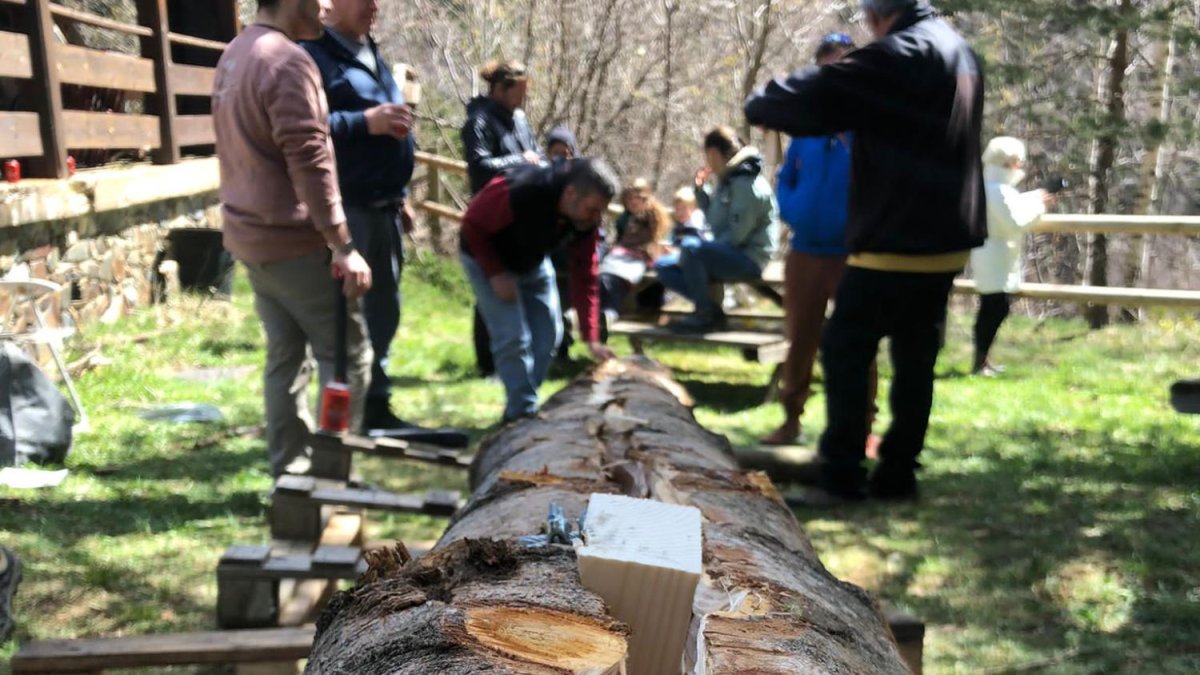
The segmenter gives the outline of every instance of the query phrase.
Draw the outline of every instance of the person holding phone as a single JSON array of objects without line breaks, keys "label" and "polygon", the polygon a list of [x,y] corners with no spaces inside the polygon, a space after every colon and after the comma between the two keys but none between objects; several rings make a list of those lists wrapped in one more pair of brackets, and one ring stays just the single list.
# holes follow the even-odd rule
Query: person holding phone
[{"label": "person holding phone", "polygon": [[[987,208],[987,237],[983,246],[972,250],[970,259],[977,291],[980,295],[980,306],[974,327],[974,351],[973,374],[993,377],[1003,370],[989,361],[989,353],[1000,327],[1010,312],[1011,294],[1018,290],[1023,277],[1024,236],[1028,228],[1039,221],[1056,198],[1052,186],[1022,193],[1016,187],[1025,178],[1026,145],[1019,138],[997,137],[990,141],[983,154],[985,193]],[[1061,178],[1054,187],[1066,187]]]}]

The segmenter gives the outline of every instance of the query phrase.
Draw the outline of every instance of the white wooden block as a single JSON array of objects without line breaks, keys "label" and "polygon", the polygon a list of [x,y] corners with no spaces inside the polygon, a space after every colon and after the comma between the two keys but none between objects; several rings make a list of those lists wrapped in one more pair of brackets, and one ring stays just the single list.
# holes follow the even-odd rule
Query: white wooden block
[{"label": "white wooden block", "polygon": [[585,526],[585,544],[576,549],[582,584],[605,599],[613,616],[629,624],[632,632],[627,670],[629,675],[676,675],[682,671],[683,653],[692,616],[693,599],[702,571],[701,512],[696,508],[608,494],[593,494],[590,498]]}]

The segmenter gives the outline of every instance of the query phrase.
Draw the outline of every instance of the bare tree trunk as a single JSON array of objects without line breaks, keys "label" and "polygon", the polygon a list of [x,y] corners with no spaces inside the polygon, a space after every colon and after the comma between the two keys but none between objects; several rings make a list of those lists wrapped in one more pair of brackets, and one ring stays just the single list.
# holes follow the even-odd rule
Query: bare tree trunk
[{"label": "bare tree trunk", "polygon": [[858,587],[836,580],[822,566],[796,520],[764,474],[739,472],[727,440],[700,428],[685,402],[686,395],[659,367],[641,362],[610,363],[581,378],[553,398],[538,417],[505,428],[482,443],[471,471],[473,495],[428,557],[409,563],[400,548],[376,557],[356,588],[336,596],[320,620],[308,673],[456,675],[481,672],[546,673],[613,673],[628,644],[625,626],[609,617],[600,598],[580,586],[573,549],[568,546],[522,546],[517,538],[540,531],[551,503],[561,505],[572,519],[583,511],[592,493],[612,493],[696,507],[703,517],[703,574],[686,652],[689,674],[698,662],[709,675],[747,673],[814,673],[899,674],[908,672],[872,598]]},{"label": "bare tree trunk", "polygon": [[[1159,96],[1152,100],[1150,115],[1156,127],[1150,137],[1150,145],[1143,160],[1141,181],[1135,213],[1147,215],[1157,213],[1161,194],[1161,183],[1164,172],[1166,154],[1162,150],[1171,117],[1171,98],[1174,75],[1173,71],[1177,54],[1177,41],[1174,16],[1168,28],[1169,35],[1157,42],[1158,64],[1152,89],[1159,91]],[[1142,283],[1149,282],[1155,236],[1147,235],[1141,238],[1141,249],[1135,276]],[[1145,309],[1140,309],[1139,318],[1145,319]]]},{"label": "bare tree trunk", "polygon": [[[741,87],[741,102],[749,97],[758,82],[764,63],[773,27],[772,16],[775,5],[775,0],[767,0],[761,7],[761,15],[756,20],[757,33],[754,38],[752,54]],[[742,121],[739,128],[742,139],[749,142],[751,134],[751,127],[742,115]],[[734,11],[745,11],[742,5],[734,5]]]},{"label": "bare tree trunk", "polygon": [[[1108,80],[1105,94],[1106,112],[1103,129],[1097,141],[1096,159],[1092,174],[1091,213],[1102,214],[1109,209],[1110,185],[1118,141],[1118,134],[1123,130],[1125,118],[1125,72],[1129,64],[1129,30],[1128,21],[1132,13],[1132,0],[1120,0],[1119,15],[1120,20],[1108,60]],[[1095,286],[1108,286],[1108,243],[1105,234],[1093,235],[1090,259],[1089,282]],[[1108,308],[1102,304],[1087,308],[1086,315],[1090,326],[1095,330],[1109,324]]]},{"label": "bare tree trunk", "polygon": [[661,180],[670,127],[671,103],[673,80],[674,24],[674,16],[679,7],[677,0],[664,0],[663,4],[665,15],[665,48],[663,93],[660,123],[659,128],[659,144],[655,157],[652,184],[656,190]]}]

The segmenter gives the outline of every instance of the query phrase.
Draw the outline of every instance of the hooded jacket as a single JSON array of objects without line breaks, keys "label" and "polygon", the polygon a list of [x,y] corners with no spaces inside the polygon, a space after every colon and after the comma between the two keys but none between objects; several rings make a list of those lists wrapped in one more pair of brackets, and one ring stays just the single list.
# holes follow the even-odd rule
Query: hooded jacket
[{"label": "hooded jacket", "polygon": [[571,159],[548,166],[535,166],[527,163],[494,179],[472,199],[464,215],[460,232],[461,250],[475,260],[488,278],[507,272],[520,275],[532,271],[554,250],[565,244],[569,259],[570,294],[579,319],[580,332],[589,343],[598,340],[599,285],[598,258],[599,228],[581,232],[559,214],[559,204],[566,185]]},{"label": "hooded jacket", "polygon": [[372,38],[368,44],[375,55],[378,74],[373,73],[330,33],[328,27],[318,40],[300,43],[318,65],[330,110],[329,125],[334,147],[340,188],[345,204],[363,206],[386,200],[404,199],[414,170],[415,140],[412,132],[402,139],[369,133],[365,113],[367,109],[386,103],[403,104],[405,100],[402,92]]},{"label": "hooded jacket", "polygon": [[922,0],[901,15],[888,35],[825,66],[806,68],[773,82],[749,98],[744,109],[748,122],[797,136],[815,136],[854,131],[847,231],[851,260],[887,260],[886,264],[859,264],[880,269],[939,272],[961,270],[969,250],[982,244],[986,230],[980,135],[984,100],[983,72],[978,59],[963,39]]},{"label": "hooded jacket", "polygon": [[1019,193],[1015,186],[1024,178],[1024,172],[990,165],[984,168],[988,235],[983,246],[973,250],[970,259],[977,290],[980,294],[1013,293],[1018,289],[1023,277],[1023,239],[1028,228],[1039,221],[1047,211],[1041,195],[1038,191]]},{"label": "hooded jacket", "polygon": [[711,230],[714,241],[731,245],[744,253],[762,267],[768,263],[777,248],[779,232],[778,209],[774,194],[763,172],[763,159],[756,148],[746,147],[734,155],[720,174],[715,185],[710,185],[696,191],[697,205],[703,212]]},{"label": "hooded jacket", "polygon": [[820,256],[847,256],[846,229],[850,175],[850,139],[844,133],[831,136],[792,139],[784,164],[780,169],[776,186],[781,217],[791,230],[790,250]]},{"label": "hooded jacket", "polygon": [[495,177],[515,167],[530,164],[523,156],[523,152],[532,151],[541,155],[541,150],[534,136],[524,112],[520,109],[510,112],[487,96],[478,96],[467,104],[467,118],[461,130],[461,136],[472,194],[476,194]]}]

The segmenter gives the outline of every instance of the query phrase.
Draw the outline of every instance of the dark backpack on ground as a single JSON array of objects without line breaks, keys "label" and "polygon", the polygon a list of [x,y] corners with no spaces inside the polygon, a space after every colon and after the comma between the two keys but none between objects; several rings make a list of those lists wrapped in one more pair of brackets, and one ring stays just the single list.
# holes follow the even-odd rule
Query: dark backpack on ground
[{"label": "dark backpack on ground", "polygon": [[3,342],[0,346],[0,466],[19,466],[28,462],[43,464],[60,464],[64,462],[72,443],[72,428],[76,415],[67,400],[41,370],[31,361],[26,353],[14,345]]}]

